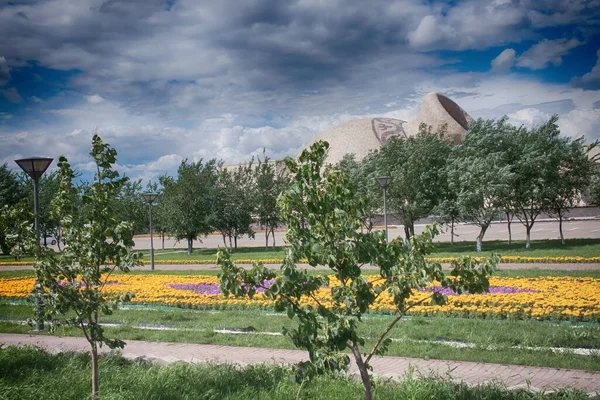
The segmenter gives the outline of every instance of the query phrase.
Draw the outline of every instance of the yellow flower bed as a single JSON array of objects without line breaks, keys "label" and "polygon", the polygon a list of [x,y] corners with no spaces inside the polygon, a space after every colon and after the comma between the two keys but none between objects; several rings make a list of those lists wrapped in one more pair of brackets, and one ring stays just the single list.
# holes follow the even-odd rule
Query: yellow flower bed
[{"label": "yellow flower bed", "polygon": [[[466,294],[460,295],[449,294],[447,304],[443,306],[419,305],[410,310],[410,315],[438,316],[456,316],[472,318],[563,320],[600,322],[600,279],[594,278],[556,277],[530,278],[509,278],[491,277],[490,282],[492,289],[491,293],[475,295]],[[135,292],[133,303],[144,304],[155,304],[187,308],[208,309],[225,309],[270,308],[273,304],[260,292],[252,300],[225,296],[217,294],[218,278],[214,276],[138,275],[114,275],[110,277],[111,282],[118,283],[106,286],[106,290],[112,292]],[[31,291],[34,283],[33,277],[0,278],[0,298],[26,298]],[[383,292],[371,310],[376,313],[394,313],[392,298]],[[329,304],[331,288],[325,287],[318,291],[317,300],[325,304]],[[414,304],[425,297],[429,296],[431,292],[415,292],[409,302]],[[330,277],[330,286],[334,286],[338,283],[335,278]],[[369,276],[366,278],[376,284],[377,276]],[[304,299],[305,304],[315,304],[313,299]]]}]

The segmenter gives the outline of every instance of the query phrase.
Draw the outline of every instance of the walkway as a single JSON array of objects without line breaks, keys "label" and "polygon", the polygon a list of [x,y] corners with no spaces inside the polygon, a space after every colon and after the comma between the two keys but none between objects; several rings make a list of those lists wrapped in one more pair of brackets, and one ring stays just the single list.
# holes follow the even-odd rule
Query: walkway
[{"label": "walkway", "polygon": [[[600,392],[600,374],[587,371],[482,363],[416,359],[412,358],[384,356],[372,358],[373,375],[386,378],[396,378],[404,376],[412,366],[418,374],[449,377],[472,384],[477,384],[494,380],[503,383],[509,388],[528,387],[532,390],[544,389],[548,390],[566,387],[575,388],[590,393]],[[214,361],[244,365],[256,363],[289,364],[307,360],[306,351],[208,345],[137,341],[128,339],[127,345],[122,352],[123,356],[129,359],[141,359],[163,364],[178,362],[199,362]],[[64,337],[16,334],[0,334],[0,343],[7,345],[36,345],[53,352],[70,351],[88,351],[88,345],[84,338]],[[351,372],[356,373],[356,369],[352,363]],[[102,351],[109,351],[103,346]]]}]

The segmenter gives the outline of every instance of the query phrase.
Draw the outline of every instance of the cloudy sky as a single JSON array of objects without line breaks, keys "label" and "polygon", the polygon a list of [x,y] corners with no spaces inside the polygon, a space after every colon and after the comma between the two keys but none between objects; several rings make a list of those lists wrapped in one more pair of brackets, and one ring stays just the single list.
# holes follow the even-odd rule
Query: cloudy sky
[{"label": "cloudy sky", "polygon": [[345,0],[0,0],[0,163],[31,155],[58,157],[62,153],[83,172],[90,168],[88,154],[93,131],[119,150],[119,169],[132,177],[150,179],[175,170],[183,158],[200,159],[218,158],[228,163],[246,160],[264,147],[273,159],[293,155],[328,127],[357,117],[382,116],[409,119],[416,115],[423,95],[433,90],[447,94],[474,117],[493,118],[508,115],[515,124],[538,125],[557,112],[564,135],[600,140],[600,0],[455,0],[447,2],[432,0],[377,1]]}]

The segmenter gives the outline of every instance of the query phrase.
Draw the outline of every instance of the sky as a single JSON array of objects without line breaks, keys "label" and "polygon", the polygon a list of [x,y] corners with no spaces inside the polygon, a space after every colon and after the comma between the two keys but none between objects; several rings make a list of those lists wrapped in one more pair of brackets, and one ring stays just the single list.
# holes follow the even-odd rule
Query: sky
[{"label": "sky", "polygon": [[273,160],[294,155],[329,127],[352,119],[379,116],[409,120],[417,115],[424,94],[435,90],[449,96],[475,118],[498,118],[506,114],[512,123],[535,127],[557,113],[562,134],[575,138],[582,136],[589,142],[600,138],[600,0],[472,0],[456,1],[271,0],[0,0],[0,161],[16,169],[13,159],[32,156],[66,157],[85,177],[93,172],[89,151],[94,132],[118,150],[118,170],[137,180],[151,181],[163,174],[173,174],[183,159],[196,161],[215,158],[226,163],[246,161],[264,149]]}]

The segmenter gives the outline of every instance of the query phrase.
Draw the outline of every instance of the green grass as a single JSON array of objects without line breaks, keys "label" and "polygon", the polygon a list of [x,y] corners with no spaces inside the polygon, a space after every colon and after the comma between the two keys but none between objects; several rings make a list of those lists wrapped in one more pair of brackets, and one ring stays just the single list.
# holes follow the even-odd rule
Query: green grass
[{"label": "green grass", "polygon": [[[100,357],[100,394],[103,399],[225,399],[233,400],[262,399],[307,399],[344,400],[364,398],[362,385],[350,378],[330,375],[319,377],[302,385],[293,382],[290,368],[279,366],[251,365],[243,368],[233,365],[203,364],[179,364],[160,366],[138,361],[128,361],[117,355],[108,355]],[[0,399],[81,399],[90,398],[90,358],[84,354],[63,353],[54,355],[33,347],[9,347],[0,350]],[[376,380],[374,387],[374,399],[441,399],[456,400],[469,399],[504,400],[539,399],[588,399],[586,393],[570,390],[563,390],[549,395],[531,394],[524,390],[509,391],[497,384],[487,384],[474,387],[452,382],[445,378],[418,379],[413,375],[407,375],[401,382]]]},{"label": "green grass", "polygon": [[[475,320],[452,318],[407,318],[399,323],[390,333],[390,337],[399,340],[392,343],[387,355],[437,359],[514,364],[549,367],[582,369],[600,371],[600,326],[591,324],[580,326],[533,321]],[[280,336],[218,334],[215,329],[250,329],[254,332],[280,332],[282,327],[293,328],[295,322],[288,319],[286,315],[254,311],[227,311],[219,312],[184,310],[133,309],[116,311],[113,315],[103,317],[103,321],[123,324],[117,327],[106,328],[109,335],[128,340],[137,340],[293,349],[293,345],[288,338]],[[375,339],[392,320],[389,316],[374,315],[366,317],[364,323],[360,325],[360,333],[369,338],[366,345],[372,345]],[[598,354],[593,356],[583,356],[571,354],[556,354],[549,350],[539,351],[512,348],[512,346],[542,347],[589,348],[598,349]],[[23,320],[31,316],[31,306],[0,304],[0,318],[7,320]],[[0,332],[11,333],[27,333],[31,328],[27,326],[17,325],[5,321],[0,323]],[[136,327],[143,324],[176,327],[178,331],[145,330]],[[472,343],[477,346],[473,348],[453,348],[441,343],[448,341]],[[78,329],[60,329],[56,332],[60,335],[82,336]],[[417,341],[431,341],[426,343]]]}]

